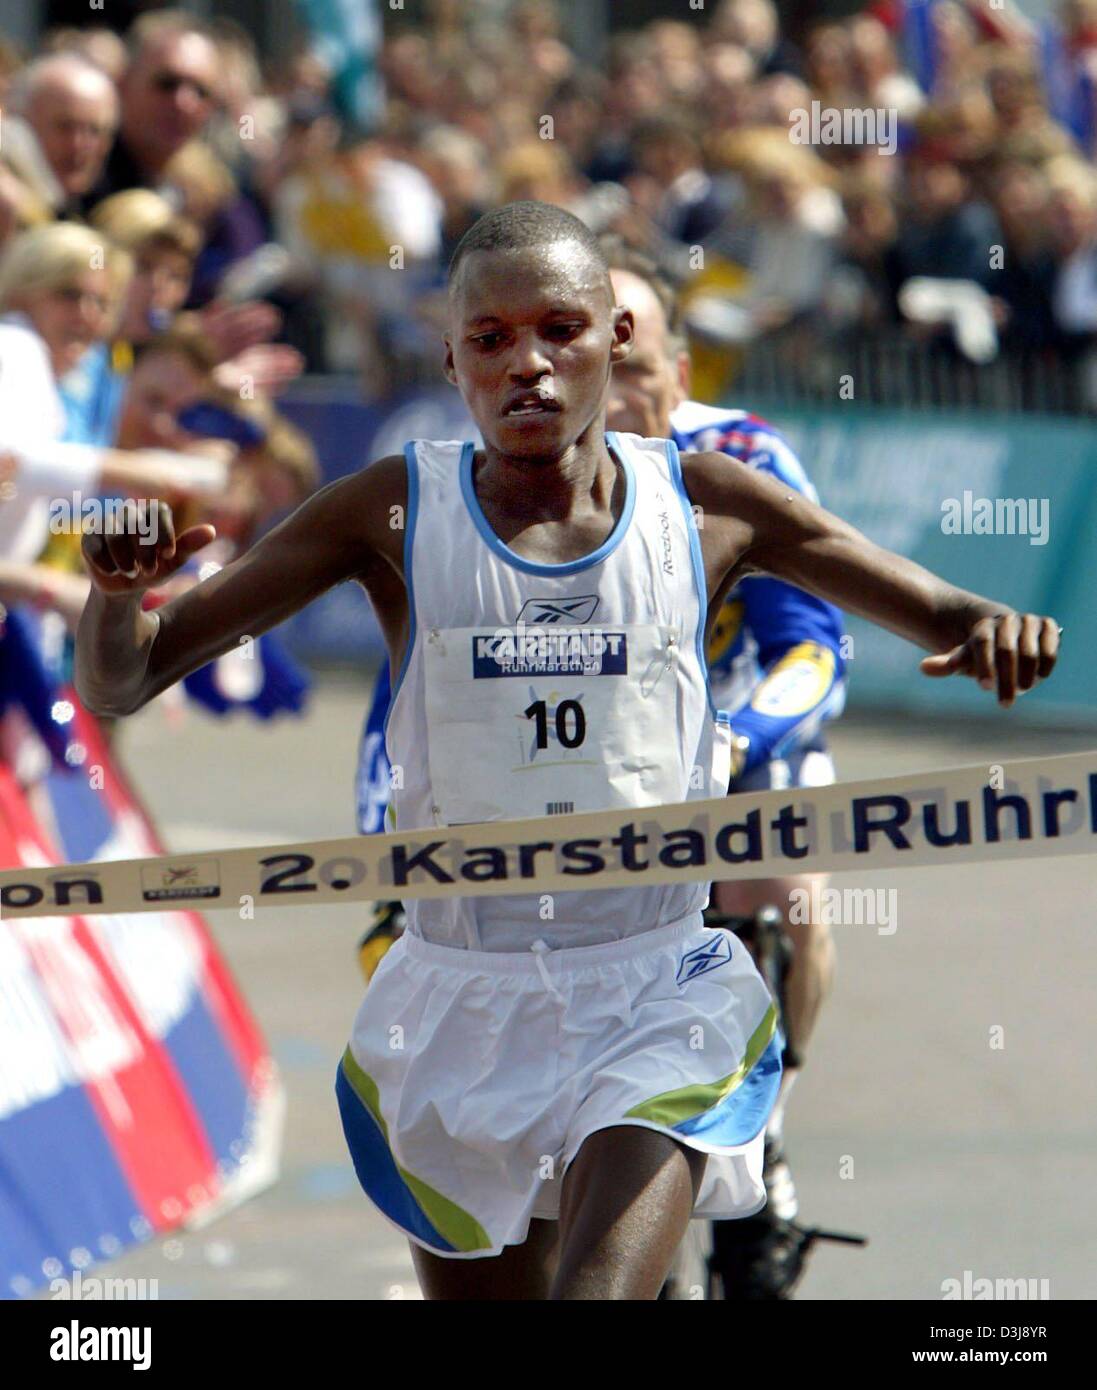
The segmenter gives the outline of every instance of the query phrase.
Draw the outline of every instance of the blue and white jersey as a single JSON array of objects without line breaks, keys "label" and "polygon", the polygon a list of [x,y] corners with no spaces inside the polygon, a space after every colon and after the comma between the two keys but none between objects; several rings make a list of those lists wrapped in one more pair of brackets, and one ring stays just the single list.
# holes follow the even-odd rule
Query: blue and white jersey
[{"label": "blue and white jersey", "polygon": [[[821,747],[820,726],[840,714],[845,698],[844,665],[841,653],[842,615],[836,607],[781,580],[764,575],[751,575],[739,581],[726,597],[709,640],[707,655],[714,701],[731,716],[734,731],[750,740],[742,776],[766,763],[808,747]],[[672,435],[681,452],[719,452],[770,475],[817,503],[818,495],[793,449],[770,424],[751,413],[686,401],[671,415]]]}]

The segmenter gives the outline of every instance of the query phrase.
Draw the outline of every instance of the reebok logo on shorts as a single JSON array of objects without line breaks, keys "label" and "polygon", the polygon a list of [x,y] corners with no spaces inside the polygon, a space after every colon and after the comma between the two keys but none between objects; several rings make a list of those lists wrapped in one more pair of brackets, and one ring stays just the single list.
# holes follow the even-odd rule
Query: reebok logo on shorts
[{"label": "reebok logo on shorts", "polygon": [[676,978],[676,982],[680,985],[703,973],[713,970],[730,961],[732,954],[730,937],[726,932],[717,931],[715,937],[708,942],[686,953],[680,962]]}]

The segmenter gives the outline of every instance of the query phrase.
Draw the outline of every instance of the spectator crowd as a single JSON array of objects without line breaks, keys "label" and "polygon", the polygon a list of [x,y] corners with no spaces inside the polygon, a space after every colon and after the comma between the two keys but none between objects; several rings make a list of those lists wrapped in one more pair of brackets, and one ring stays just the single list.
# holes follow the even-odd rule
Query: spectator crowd
[{"label": "spectator crowd", "polygon": [[[874,0],[851,17],[783,30],[773,0],[714,0],[706,7],[666,4],[667,17],[611,36],[596,59],[568,35],[566,8],[549,0],[411,0],[385,14],[375,71],[382,98],[368,127],[347,116],[330,58],[304,31],[288,57],[265,64],[251,36],[234,21],[152,8],[121,36],[104,27],[46,30],[33,54],[0,39],[0,264],[27,237],[67,222],[86,223],[118,252],[110,289],[77,359],[57,375],[69,422],[109,434],[128,375],[144,344],[182,315],[202,331],[220,390],[244,383],[269,398],[301,371],[356,373],[371,398],[437,375],[445,264],[461,235],[487,207],[523,197],[556,202],[657,260],[682,290],[697,363],[697,395],[718,397],[754,355],[770,353],[791,370],[834,360],[844,344],[899,341],[956,363],[1031,362],[1078,382],[1074,405],[1091,408],[1090,359],[1097,323],[1097,171],[1094,167],[1097,0],[1062,0],[1052,21],[1037,27],[1012,8],[965,0]],[[178,446],[177,416],[161,441]],[[0,310],[26,312],[17,293]],[[817,133],[830,118],[839,136]]]},{"label": "spectator crowd", "polygon": [[[589,53],[566,25],[583,11],[557,0],[411,0],[375,9],[377,52],[341,64],[338,46],[305,28],[275,63],[237,22],[149,4],[123,35],[98,26],[46,29],[31,53],[0,36],[0,716],[17,695],[43,728],[72,702],[42,695],[60,680],[90,584],[79,556],[85,502],[169,500],[179,528],[212,521],[219,538],[144,601],[151,608],[234,558],[317,485],[320,467],[310,441],[279,409],[279,396],[301,373],[351,373],[371,402],[411,384],[439,385],[446,268],[457,242],[486,209],[518,199],[549,200],[662,269],[680,293],[698,400],[761,405],[751,371],[835,399],[854,362],[858,399],[871,399],[874,369],[897,404],[910,404],[913,384],[984,379],[1004,363],[1016,367],[1022,405],[1067,409],[1097,411],[1097,0],[1063,0],[1045,26],[982,0],[873,0],[851,16],[783,27],[773,0],[666,1],[664,18],[609,35],[605,52]],[[186,696],[223,715],[244,704],[260,717],[300,709],[308,680],[273,633],[188,678]],[[348,100],[348,69],[374,93]],[[0,724],[0,767],[14,765]]]}]

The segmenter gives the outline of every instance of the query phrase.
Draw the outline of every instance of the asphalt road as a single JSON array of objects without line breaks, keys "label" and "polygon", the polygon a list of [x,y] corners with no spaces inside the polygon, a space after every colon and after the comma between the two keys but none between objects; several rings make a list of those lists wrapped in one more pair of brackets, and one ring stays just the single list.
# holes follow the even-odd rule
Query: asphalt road
[{"label": "asphalt road", "polygon": [[[938,1299],[950,1277],[1048,1279],[1053,1299],[1097,1297],[1097,1207],[1091,1198],[1097,1157],[1097,1110],[1092,1061],[1092,935],[1097,906],[1097,874],[1091,861],[1067,860],[1052,866],[961,867],[858,877],[857,886],[897,889],[897,931],[883,936],[870,926],[838,928],[838,981],[790,1106],[787,1140],[806,1221],[870,1236],[866,1250],[821,1246],[798,1295],[808,1299]],[[232,913],[211,914],[212,927],[268,1037],[284,1078],[288,1101],[281,1179],[267,1191],[209,1226],[144,1247],[111,1264],[110,1274],[158,1279],[161,1298],[272,1299],[419,1298],[405,1243],[360,1194],[344,1145],[333,1093],[334,1072],[362,991],[354,950],[363,915],[353,906],[319,909],[296,905],[243,923]],[[160,702],[129,721],[120,736],[123,759],[171,847],[182,851],[352,834],[352,773],[358,731],[368,692],[365,680],[326,679],[305,718],[266,726],[242,719],[220,723],[192,711],[176,726]],[[847,716],[832,739],[844,780],[1093,747],[1097,733],[1032,731],[1003,715],[974,726]],[[997,1027],[1005,1046],[990,1046]]]}]

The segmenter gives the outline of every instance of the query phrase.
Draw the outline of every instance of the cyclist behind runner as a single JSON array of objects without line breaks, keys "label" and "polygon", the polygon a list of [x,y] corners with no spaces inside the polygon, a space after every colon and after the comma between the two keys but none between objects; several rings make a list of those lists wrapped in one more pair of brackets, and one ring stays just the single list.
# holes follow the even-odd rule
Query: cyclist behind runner
[{"label": "cyclist behind runner", "polygon": [[[782,581],[759,573],[740,580],[725,597],[709,642],[708,658],[714,702],[729,714],[745,755],[731,792],[831,784],[836,778],[823,733],[825,723],[841,714],[845,699],[841,614],[837,608]],[[814,488],[793,450],[769,424],[746,411],[708,406],[688,399],[690,363],[673,290],[648,259],[630,251],[607,248],[617,302],[632,308],[637,323],[633,355],[615,367],[607,418],[610,428],[643,436],[674,438],[681,452],[721,452],[818,502]],[[808,877],[714,883],[707,916],[711,925],[776,906],[793,949],[784,984],[785,1072],[779,1097],[767,1129],[765,1175],[768,1203],[757,1217],[721,1225],[713,1235],[727,1295],[761,1297],[785,1294],[799,1271],[799,1233],[788,1225],[799,1211],[796,1193],[782,1144],[784,1107],[833,977],[834,945],[826,924],[789,919],[793,890],[812,885]]]}]

